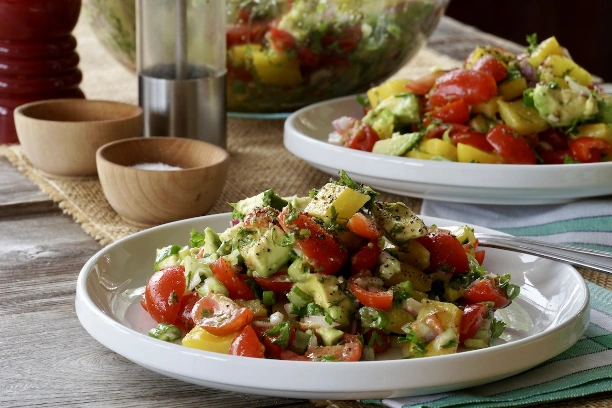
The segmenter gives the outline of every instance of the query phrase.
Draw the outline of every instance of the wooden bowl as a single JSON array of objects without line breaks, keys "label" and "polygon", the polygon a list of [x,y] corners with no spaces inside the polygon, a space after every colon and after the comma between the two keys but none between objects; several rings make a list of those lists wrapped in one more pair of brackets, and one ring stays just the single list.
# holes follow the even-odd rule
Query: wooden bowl
[{"label": "wooden bowl", "polygon": [[[96,157],[99,178],[105,195],[112,208],[127,221],[138,226],[151,226],[206,214],[216,201],[225,183],[229,161],[229,154],[224,149],[206,142],[185,138],[163,137],[130,138],[102,146],[97,152]],[[145,164],[159,168],[163,166],[173,166],[181,169],[143,169],[134,166]]]},{"label": "wooden bowl", "polygon": [[110,101],[71,99],[58,99],[28,103],[17,108],[14,112],[17,134],[25,154],[33,165],[44,172],[54,176],[77,177],[95,176],[97,172],[96,161],[96,152],[99,147],[113,141],[141,136],[143,123],[143,113],[140,107],[128,104]]}]

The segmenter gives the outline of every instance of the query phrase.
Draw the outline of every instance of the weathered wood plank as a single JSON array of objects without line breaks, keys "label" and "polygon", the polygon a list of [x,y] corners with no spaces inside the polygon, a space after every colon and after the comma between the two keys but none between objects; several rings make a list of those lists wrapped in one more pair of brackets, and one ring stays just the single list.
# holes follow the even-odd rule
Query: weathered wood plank
[{"label": "weathered wood plank", "polygon": [[59,211],[53,201],[25,176],[21,173],[4,157],[0,157],[0,217],[7,217],[22,214]]}]

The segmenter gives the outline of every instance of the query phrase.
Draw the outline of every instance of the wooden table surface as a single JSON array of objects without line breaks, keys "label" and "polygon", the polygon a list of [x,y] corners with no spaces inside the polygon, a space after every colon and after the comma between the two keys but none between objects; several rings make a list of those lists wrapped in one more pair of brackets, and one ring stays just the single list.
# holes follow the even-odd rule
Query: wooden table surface
[{"label": "wooden table surface", "polygon": [[[195,406],[222,407],[318,407],[314,402],[239,394],[200,387],[164,377],[134,364],[101,345],[84,330],[77,319],[74,306],[76,279],[82,265],[102,247],[44,194],[5,159],[0,157],[0,294],[0,407],[30,407],[35,406],[164,407]],[[514,45],[479,32],[445,17],[428,44],[431,48],[461,60],[478,44],[495,43],[515,51],[519,50]],[[597,397],[593,400],[602,403],[604,397]],[[349,406],[342,402],[338,406]]]}]

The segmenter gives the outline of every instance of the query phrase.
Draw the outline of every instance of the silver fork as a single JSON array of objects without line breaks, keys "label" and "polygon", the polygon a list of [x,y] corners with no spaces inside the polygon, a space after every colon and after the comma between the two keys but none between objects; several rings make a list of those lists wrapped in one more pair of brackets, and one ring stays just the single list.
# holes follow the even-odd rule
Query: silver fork
[{"label": "silver fork", "polygon": [[535,255],[553,260],[565,262],[576,266],[580,266],[594,270],[607,273],[612,274],[612,253],[601,251],[568,246],[520,237],[477,233],[476,236],[479,242],[479,246],[497,248]]}]

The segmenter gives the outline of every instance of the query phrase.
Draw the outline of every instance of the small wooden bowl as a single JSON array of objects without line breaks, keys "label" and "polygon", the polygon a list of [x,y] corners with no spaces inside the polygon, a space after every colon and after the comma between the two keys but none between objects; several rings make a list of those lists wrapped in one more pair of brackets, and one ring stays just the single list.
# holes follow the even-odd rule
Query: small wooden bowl
[{"label": "small wooden bowl", "polygon": [[128,104],[110,101],[71,99],[57,99],[29,103],[18,107],[14,112],[15,123],[19,141],[27,157],[33,165],[44,172],[54,176],[75,177],[88,177],[97,175],[95,154],[98,148],[112,141],[141,136],[143,123],[143,113],[140,107]]},{"label": "small wooden bowl", "polygon": [[[147,137],[122,140],[105,145],[98,150],[96,156],[99,178],[105,195],[112,208],[127,221],[134,225],[146,227],[203,215],[208,212],[217,199],[225,183],[229,161],[229,155],[226,150],[212,144],[192,139],[168,137]],[[158,167],[167,166],[180,167],[176,170],[154,169],[144,169],[133,167],[140,164],[152,165]]]}]

